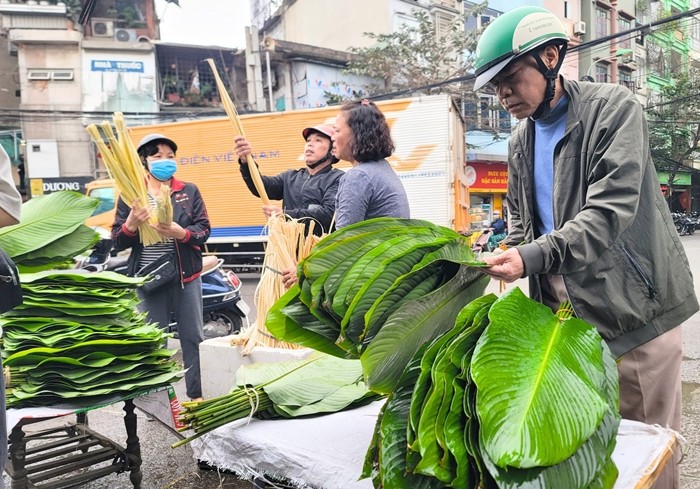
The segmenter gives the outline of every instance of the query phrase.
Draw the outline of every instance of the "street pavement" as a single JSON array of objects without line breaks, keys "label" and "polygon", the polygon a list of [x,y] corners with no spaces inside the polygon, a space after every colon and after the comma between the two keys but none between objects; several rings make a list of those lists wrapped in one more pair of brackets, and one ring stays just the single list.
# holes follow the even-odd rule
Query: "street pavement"
[{"label": "street pavement", "polygon": [[[138,409],[138,434],[141,445],[143,479],[142,489],[208,489],[212,488],[247,489],[254,486],[249,482],[240,480],[236,475],[199,469],[189,445],[172,450],[170,445],[179,440],[179,436],[157,421],[149,421]],[[684,324],[684,356],[682,366],[683,394],[683,424],[681,432],[684,439],[684,456],[681,468],[681,489],[700,489],[700,314],[696,314]],[[92,429],[124,446],[125,442],[122,405],[115,405],[89,412],[89,423]],[[700,297],[700,234],[681,237],[689,259],[695,280],[694,284],[696,293]],[[127,489],[132,487],[127,474],[114,474],[81,486],[87,489]],[[241,273],[240,277],[243,282],[243,297],[252,307],[255,287],[260,276],[254,273]],[[71,417],[30,425],[24,429],[28,432],[74,421]],[[183,380],[173,385],[180,400],[187,400]],[[486,291],[499,294],[499,284],[492,281]],[[527,293],[526,280],[520,280],[508,287],[518,286]],[[171,340],[169,347],[174,348],[179,346],[177,340]],[[5,484],[9,488],[9,478],[4,475]],[[255,311],[253,307],[250,320],[254,320]],[[181,353],[177,357],[181,362]]]}]

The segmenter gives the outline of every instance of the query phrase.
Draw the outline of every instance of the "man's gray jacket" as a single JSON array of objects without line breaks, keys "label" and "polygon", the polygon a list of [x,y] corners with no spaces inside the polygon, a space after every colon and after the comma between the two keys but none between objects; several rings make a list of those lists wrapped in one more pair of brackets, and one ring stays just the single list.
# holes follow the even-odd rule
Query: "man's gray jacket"
[{"label": "man's gray jacket", "polygon": [[562,275],[571,302],[577,316],[596,326],[616,357],[676,327],[699,309],[688,261],[661,190],[648,145],[648,128],[640,105],[631,91],[621,85],[609,84],[579,83],[560,78],[570,99],[564,138],[556,145],[554,156],[553,211],[554,232],[537,237],[533,191],[534,122],[528,118],[517,126],[509,142],[508,210],[510,214],[508,246],[518,246],[525,268],[525,275],[530,277],[530,295],[537,300],[542,300],[540,284],[544,274]]}]

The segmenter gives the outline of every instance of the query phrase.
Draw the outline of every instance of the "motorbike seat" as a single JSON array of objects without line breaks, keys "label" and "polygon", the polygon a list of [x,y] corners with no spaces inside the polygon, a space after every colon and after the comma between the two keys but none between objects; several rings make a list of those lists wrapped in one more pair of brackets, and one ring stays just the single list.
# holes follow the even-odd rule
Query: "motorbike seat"
[{"label": "motorbike seat", "polygon": [[202,268],[201,275],[205,274],[217,267],[220,261],[218,257],[214,255],[205,255],[202,259]]}]

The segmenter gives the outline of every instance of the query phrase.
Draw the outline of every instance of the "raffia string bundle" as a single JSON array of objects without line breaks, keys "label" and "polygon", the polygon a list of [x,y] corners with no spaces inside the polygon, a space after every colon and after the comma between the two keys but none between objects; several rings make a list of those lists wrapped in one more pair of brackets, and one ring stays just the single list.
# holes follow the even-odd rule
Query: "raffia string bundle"
[{"label": "raffia string bundle", "polygon": [[[309,231],[305,234],[305,224],[298,220],[288,218],[283,215],[273,214],[268,220],[267,225],[268,239],[262,271],[255,295],[256,323],[235,336],[232,342],[235,345],[245,345],[242,354],[248,354],[256,346],[264,346],[280,348],[301,348],[297,345],[280,341],[270,335],[264,323],[268,310],[285,291],[281,272],[295,267],[298,261],[308,255],[312,246],[321,238],[313,236],[313,221],[309,227]],[[207,59],[209,65],[215,78],[221,101],[236,134],[245,135],[244,131],[236,109],[228,94],[212,59]],[[247,154],[247,163],[256,189],[264,205],[269,205],[270,201],[265,190],[258,168],[251,155]]]},{"label": "raffia string bundle", "polygon": [[[111,177],[113,178],[123,200],[129,207],[137,199],[142,206],[148,206],[149,202],[145,171],[131,139],[128,134],[123,115],[120,111],[113,115],[113,120],[116,131],[116,135],[108,121],[103,121],[99,127],[94,124],[88,126],[87,131],[96,145]],[[139,234],[141,242],[147,246],[163,241],[163,237],[150,227],[148,222],[139,226]],[[167,204],[161,204],[160,209],[152,217],[152,222],[167,222],[160,219],[167,219],[168,212],[172,221],[172,207],[168,192]],[[105,144],[105,137],[109,144]]]},{"label": "raffia string bundle", "polygon": [[242,351],[243,356],[249,354],[254,347],[259,345],[280,348],[294,349],[302,347],[295,344],[278,340],[270,334],[265,326],[264,321],[270,308],[286,291],[283,282],[281,272],[286,269],[295,268],[297,263],[309,254],[314,244],[322,238],[313,235],[314,222],[310,222],[309,231],[305,235],[305,225],[302,221],[278,215],[274,215],[268,219],[267,227],[268,231],[268,241],[259,283],[255,291],[256,322],[253,326],[243,331],[232,340],[234,345],[245,345]]}]

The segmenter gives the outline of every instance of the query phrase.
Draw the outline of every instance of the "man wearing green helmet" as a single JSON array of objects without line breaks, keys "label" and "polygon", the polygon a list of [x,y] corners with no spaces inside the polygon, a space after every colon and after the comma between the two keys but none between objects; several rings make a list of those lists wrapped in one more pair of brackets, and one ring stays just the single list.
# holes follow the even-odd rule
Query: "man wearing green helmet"
[{"label": "man wearing green helmet", "polygon": [[[503,107],[513,116],[522,120],[514,130],[509,143],[507,203],[510,215],[509,234],[504,243],[510,248],[501,254],[483,259],[489,264],[488,274],[509,282],[528,276],[531,296],[555,310],[564,300],[570,300],[577,316],[595,325],[614,355],[620,359],[620,412],[624,418],[680,429],[681,401],[680,367],[682,356],[681,324],[699,309],[689,265],[661,190],[649,150],[647,125],[640,105],[630,90],[618,84],[579,83],[558,76],[569,40],[559,20],[548,10],[537,7],[522,7],[509,11],[490,23],[479,40],[476,52],[476,91],[490,83]],[[671,463],[654,488],[678,488],[678,466]]]}]

